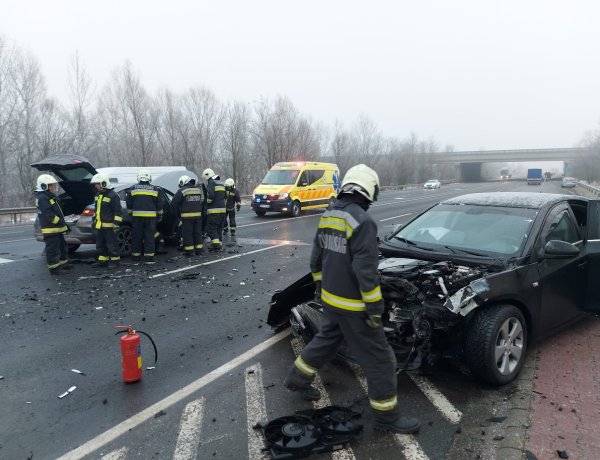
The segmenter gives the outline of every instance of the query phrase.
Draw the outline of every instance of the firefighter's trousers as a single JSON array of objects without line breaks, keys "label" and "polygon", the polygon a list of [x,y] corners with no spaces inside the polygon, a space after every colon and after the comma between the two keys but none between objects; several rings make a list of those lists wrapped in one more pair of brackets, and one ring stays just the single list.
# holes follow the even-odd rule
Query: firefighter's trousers
[{"label": "firefighter's trousers", "polygon": [[202,229],[202,217],[193,217],[191,218],[182,218],[182,233],[183,247],[184,251],[189,252],[197,251],[198,252],[203,248]]},{"label": "firefighter's trousers", "polygon": [[[231,209],[233,210],[227,210],[225,214],[224,223],[223,227],[225,233],[229,230],[233,236],[236,232],[236,221],[235,216],[236,212],[235,209]],[[227,222],[229,219],[229,223]]]},{"label": "firefighter's trousers", "polygon": [[98,254],[98,261],[102,262],[113,261],[120,261],[120,253],[115,230],[117,228],[102,228],[100,229],[96,229],[96,247]]},{"label": "firefighter's trousers", "polygon": [[45,235],[44,237],[47,265],[50,270],[55,270],[68,262],[68,246],[62,233],[57,234]]},{"label": "firefighter's trousers", "polygon": [[221,211],[223,212],[209,213],[207,219],[207,232],[210,239],[212,248],[221,248],[222,244],[221,242],[224,217],[225,210]]},{"label": "firefighter's trousers", "polygon": [[156,218],[152,217],[132,217],[132,256],[137,257],[143,255],[147,257],[153,257],[155,253],[155,248]]},{"label": "firefighter's trousers", "polygon": [[388,342],[382,327],[371,328],[366,324],[365,317],[359,314],[351,315],[337,313],[325,308],[322,322],[318,333],[306,346],[293,365],[293,374],[295,378],[305,382],[310,382],[320,368],[334,357],[345,340],[350,352],[360,365],[365,374],[367,379],[370,404],[378,421],[387,422],[394,421],[398,416],[397,395],[396,359],[392,349]]}]

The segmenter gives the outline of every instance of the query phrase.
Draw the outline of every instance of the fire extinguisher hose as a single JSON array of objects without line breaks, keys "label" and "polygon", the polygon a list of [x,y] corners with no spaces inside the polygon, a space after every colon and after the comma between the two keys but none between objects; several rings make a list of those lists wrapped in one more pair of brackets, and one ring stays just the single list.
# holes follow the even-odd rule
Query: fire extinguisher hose
[{"label": "fire extinguisher hose", "polygon": [[133,329],[131,326],[114,326],[118,328],[123,328],[123,330],[118,331],[114,334],[117,335],[125,333],[139,333],[145,335],[151,342],[153,346],[155,354],[155,363],[156,365],[158,353],[157,355],[157,349],[156,345],[154,341],[150,335],[143,331]]}]

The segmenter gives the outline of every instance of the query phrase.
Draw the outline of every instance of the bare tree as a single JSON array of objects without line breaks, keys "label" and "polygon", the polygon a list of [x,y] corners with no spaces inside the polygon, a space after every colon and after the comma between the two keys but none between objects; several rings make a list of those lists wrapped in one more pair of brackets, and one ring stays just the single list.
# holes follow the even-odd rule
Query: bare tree
[{"label": "bare tree", "polygon": [[249,190],[249,182],[251,179],[248,175],[249,171],[248,164],[249,136],[250,120],[250,112],[246,104],[242,102],[234,102],[227,105],[222,139],[224,156],[227,163],[226,169],[231,172],[232,177],[236,183],[239,190]]},{"label": "bare tree", "polygon": [[175,165],[183,162],[184,166],[189,167],[190,165],[184,161],[188,160],[181,155],[182,147],[182,141],[181,136],[183,131],[182,126],[184,122],[181,107],[180,100],[169,88],[164,88],[159,93],[158,98],[159,118],[157,139],[159,144],[162,157],[170,159],[171,164]]},{"label": "bare tree", "polygon": [[13,180],[14,176],[9,173],[11,165],[14,160],[14,143],[15,137],[11,134],[10,130],[15,121],[16,112],[18,99],[14,83],[15,47],[0,36],[0,205],[5,205],[7,200],[12,198],[7,196],[15,185]]},{"label": "bare tree", "polygon": [[70,112],[73,136],[73,149],[75,152],[87,155],[93,147],[92,127],[90,117],[90,106],[92,97],[91,84],[91,80],[88,75],[85,67],[81,61],[78,51],[71,58],[68,76],[69,74],[70,104]]}]

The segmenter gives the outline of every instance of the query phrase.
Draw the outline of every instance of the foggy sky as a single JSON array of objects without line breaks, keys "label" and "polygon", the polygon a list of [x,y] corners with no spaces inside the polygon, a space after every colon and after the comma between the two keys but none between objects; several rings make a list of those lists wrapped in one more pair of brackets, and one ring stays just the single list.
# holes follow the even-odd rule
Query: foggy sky
[{"label": "foggy sky", "polygon": [[151,94],[164,85],[180,93],[193,86],[207,86],[223,101],[236,99],[251,103],[261,97],[288,96],[302,113],[331,126],[337,118],[348,127],[362,114],[367,114],[385,135],[405,139],[412,131],[425,140],[433,138],[441,147],[451,144],[458,150],[569,147],[580,141],[586,130],[597,129],[600,118],[600,26],[600,1],[516,1],[490,2],[478,0],[428,1],[322,1],[253,0],[249,1],[63,0],[0,0],[0,35],[32,53],[40,61],[50,94],[65,103],[68,97],[67,72],[69,61],[77,50],[98,91],[108,80],[112,71],[129,59]]}]

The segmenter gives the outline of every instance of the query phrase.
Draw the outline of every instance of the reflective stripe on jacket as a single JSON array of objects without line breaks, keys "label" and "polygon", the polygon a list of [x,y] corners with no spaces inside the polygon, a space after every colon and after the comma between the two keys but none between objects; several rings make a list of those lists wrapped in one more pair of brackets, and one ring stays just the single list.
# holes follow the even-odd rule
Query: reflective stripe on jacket
[{"label": "reflective stripe on jacket", "polygon": [[36,192],[36,204],[41,231],[43,235],[51,235],[68,232],[68,228],[64,219],[64,215],[55,195],[48,191]]},{"label": "reflective stripe on jacket", "polygon": [[159,193],[158,187],[146,182],[140,182],[127,189],[126,196],[126,202],[129,213],[134,217],[142,217],[151,218],[162,217],[163,211],[163,201]]},{"label": "reflective stripe on jacket", "polygon": [[310,263],[313,280],[322,282],[321,298],[323,305],[336,311],[351,314],[357,313],[382,314],[384,305],[377,272],[378,260],[377,225],[364,209],[358,204],[352,196],[343,194],[337,201],[331,210],[326,211],[320,219],[314,242]]},{"label": "reflective stripe on jacket", "polygon": [[122,211],[120,199],[116,192],[111,189],[103,189],[95,195],[95,221],[94,228],[98,229],[105,228],[112,228],[116,225],[120,224],[122,220]]},{"label": "reflective stripe on jacket", "polygon": [[211,178],[208,180],[207,191],[207,214],[225,213],[225,187],[221,181]]},{"label": "reflective stripe on jacket", "polygon": [[205,202],[205,198],[203,188],[199,185],[193,185],[189,184],[182,187],[175,194],[172,202],[181,218],[183,219],[188,218],[194,218],[201,217]]}]

